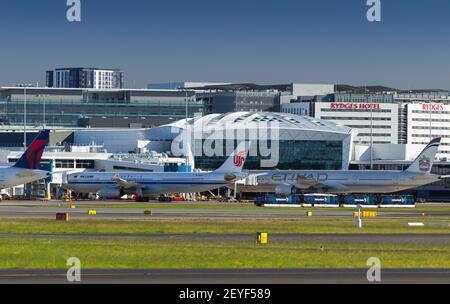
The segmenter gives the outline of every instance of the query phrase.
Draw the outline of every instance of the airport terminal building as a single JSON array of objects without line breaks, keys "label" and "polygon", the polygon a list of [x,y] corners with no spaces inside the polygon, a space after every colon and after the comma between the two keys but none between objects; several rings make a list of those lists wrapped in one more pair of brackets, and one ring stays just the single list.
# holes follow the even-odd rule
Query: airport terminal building
[{"label": "airport terminal building", "polygon": [[[43,162],[51,167],[54,176],[47,186],[41,184],[37,185],[41,192],[48,187],[55,194],[55,188],[64,183],[64,173],[101,170],[110,171],[161,172],[185,171],[186,159],[190,157],[183,148],[177,151],[173,148],[182,146],[188,130],[192,131],[190,141],[194,163],[187,164],[201,170],[213,170],[218,168],[235,148],[240,141],[245,140],[253,142],[245,169],[319,169],[338,170],[348,168],[351,157],[353,133],[350,128],[313,118],[274,112],[236,112],[224,114],[213,114],[179,121],[154,128],[124,129],[51,128],[49,147],[43,157]],[[23,129],[18,126],[14,128],[9,126],[0,131],[0,139],[6,145],[0,148],[1,163],[14,163],[23,151]],[[35,136],[37,131],[28,130],[27,137],[28,144]],[[214,149],[214,154],[208,154],[207,147]]]},{"label": "airport terminal building", "polygon": [[[213,114],[187,120],[181,120],[172,124],[150,130],[148,134],[150,142],[166,141],[166,151],[169,147],[168,144],[174,141],[183,139],[184,130],[190,130],[191,145],[195,156],[195,167],[206,170],[218,168],[240,141],[245,140],[253,142],[245,165],[245,169],[323,169],[338,170],[348,168],[351,156],[353,134],[350,128],[314,118],[283,113],[267,112],[234,112],[222,114]],[[204,154],[207,147],[212,147],[216,153],[213,157]],[[270,153],[276,150],[277,156]]]},{"label": "airport terminal building", "polygon": [[[144,125],[151,126],[166,124],[186,117],[186,114],[191,117],[196,113],[203,113],[203,103],[197,100],[193,91],[132,89],[104,89],[68,88],[0,87],[0,125],[23,125],[25,111],[27,123],[30,127],[43,125],[56,127],[76,127],[82,124],[86,126],[93,122],[101,124],[104,119],[103,126],[108,126],[105,122],[109,119],[120,120],[125,127],[134,128]],[[89,123],[85,121],[95,119]],[[114,122],[110,122],[112,127]]]}]

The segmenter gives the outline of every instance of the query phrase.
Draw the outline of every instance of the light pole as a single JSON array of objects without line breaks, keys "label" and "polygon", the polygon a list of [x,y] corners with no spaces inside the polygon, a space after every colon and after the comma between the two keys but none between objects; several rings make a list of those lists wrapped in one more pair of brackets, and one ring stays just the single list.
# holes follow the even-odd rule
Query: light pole
[{"label": "light pole", "polygon": [[43,102],[43,129],[47,128],[46,127],[46,102],[45,97],[44,95]]},{"label": "light pole", "polygon": [[429,133],[430,139],[429,139],[431,142],[432,138],[432,103],[430,100],[429,105]]},{"label": "light pole", "polygon": [[42,98],[43,103],[43,129],[47,128],[46,127],[46,97],[49,95],[43,94],[39,94],[35,96],[39,98],[42,97],[43,99]]},{"label": "light pole", "polygon": [[185,95],[186,113],[186,142],[185,146],[186,160],[186,172],[189,172],[189,155],[188,142],[189,138],[188,133],[188,109],[189,111],[188,104],[188,94],[186,89],[185,91]]},{"label": "light pole", "polygon": [[366,91],[366,101],[370,106],[370,168],[372,171],[374,166],[373,157],[373,102],[371,97],[370,100],[370,104],[369,101],[369,95]]},{"label": "light pole", "polygon": [[27,120],[26,122],[27,116],[27,89],[25,85],[24,90],[24,147],[26,151],[27,145],[27,141],[26,129]]}]

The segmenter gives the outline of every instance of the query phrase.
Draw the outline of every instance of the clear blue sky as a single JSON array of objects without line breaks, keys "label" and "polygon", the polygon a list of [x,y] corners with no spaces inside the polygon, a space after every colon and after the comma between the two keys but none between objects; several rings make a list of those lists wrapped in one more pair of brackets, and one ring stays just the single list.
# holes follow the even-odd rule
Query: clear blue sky
[{"label": "clear blue sky", "polygon": [[70,23],[66,21],[66,0],[0,0],[0,86],[28,82],[44,82],[45,70],[65,66],[93,66],[122,68],[126,74],[126,84],[130,87],[143,87],[150,82],[177,81],[213,81],[271,83],[304,82],[346,83],[357,85],[379,84],[404,88],[450,88],[450,25],[449,20],[450,0],[382,0],[382,23],[369,23],[366,19],[366,0],[138,0],[82,0],[82,23]]}]

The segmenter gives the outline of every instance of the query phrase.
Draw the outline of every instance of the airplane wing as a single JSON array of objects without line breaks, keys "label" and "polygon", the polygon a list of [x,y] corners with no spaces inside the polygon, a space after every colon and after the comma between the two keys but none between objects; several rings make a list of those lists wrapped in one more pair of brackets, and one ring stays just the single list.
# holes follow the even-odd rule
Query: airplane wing
[{"label": "airplane wing", "polygon": [[32,177],[38,175],[34,172],[29,170],[23,169],[25,170],[20,170],[17,174],[18,177],[21,178],[27,178]]},{"label": "airplane wing", "polygon": [[239,177],[232,173],[225,173],[224,176],[224,180],[227,182],[233,182],[237,180],[238,178]]},{"label": "airplane wing", "polygon": [[297,185],[296,186],[302,189],[315,188],[319,188],[324,185],[323,184],[317,181],[317,180],[310,176],[298,176],[296,180]]},{"label": "airplane wing", "polygon": [[441,179],[450,179],[450,175],[447,175],[443,176],[438,177]]},{"label": "airplane wing", "polygon": [[226,182],[231,183],[237,181],[242,180],[248,177],[249,175],[249,174],[245,172],[240,172],[242,173],[226,173],[224,174],[224,178]]},{"label": "airplane wing", "polygon": [[145,186],[138,183],[132,182],[126,181],[128,180],[123,179],[118,175],[117,174],[114,178],[114,179],[118,186],[124,189],[141,189],[145,188]]}]

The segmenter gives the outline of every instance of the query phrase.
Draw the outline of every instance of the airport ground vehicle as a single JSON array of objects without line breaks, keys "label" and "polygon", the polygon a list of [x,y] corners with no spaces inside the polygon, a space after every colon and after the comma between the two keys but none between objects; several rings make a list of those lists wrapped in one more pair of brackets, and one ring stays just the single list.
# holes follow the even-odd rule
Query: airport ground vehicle
[{"label": "airport ground vehicle", "polygon": [[414,197],[410,195],[392,195],[360,194],[344,195],[320,194],[310,194],[288,195],[265,194],[257,196],[255,201],[255,205],[260,206],[281,206],[316,207],[343,207],[354,208],[359,205],[365,208],[376,208],[399,207],[414,207],[415,205]]}]

